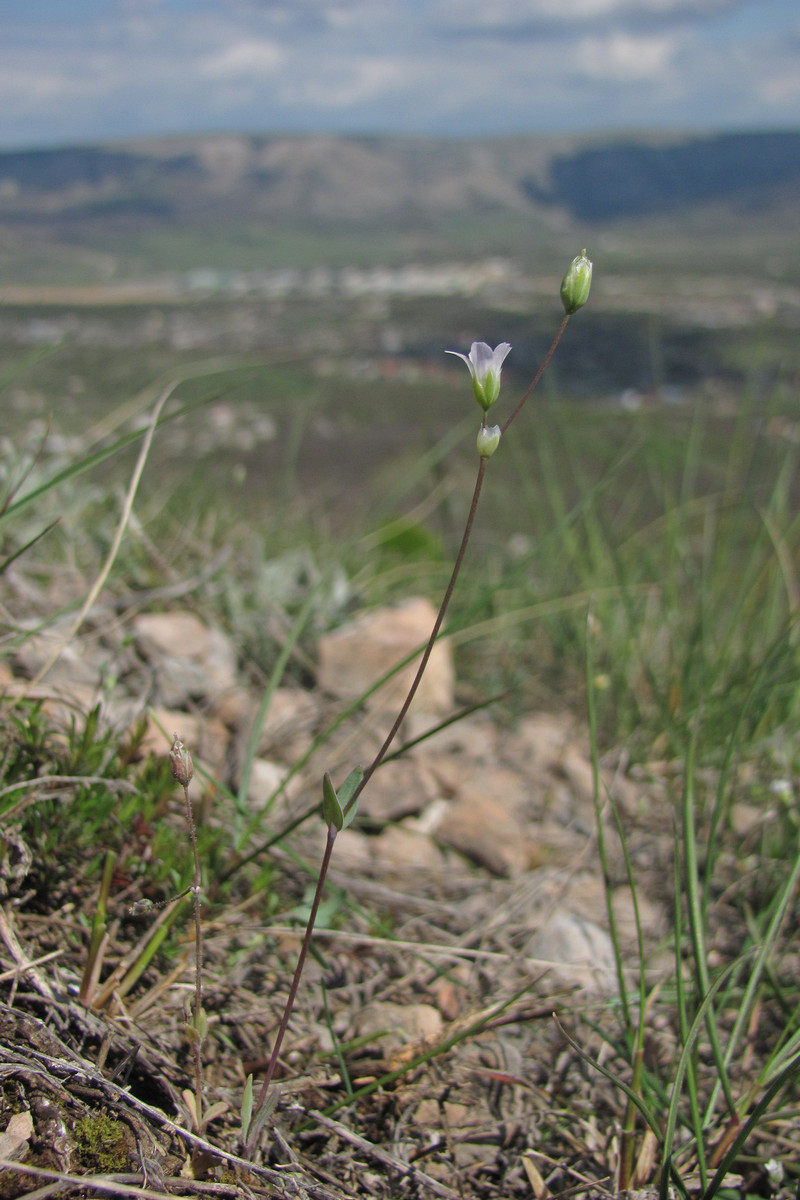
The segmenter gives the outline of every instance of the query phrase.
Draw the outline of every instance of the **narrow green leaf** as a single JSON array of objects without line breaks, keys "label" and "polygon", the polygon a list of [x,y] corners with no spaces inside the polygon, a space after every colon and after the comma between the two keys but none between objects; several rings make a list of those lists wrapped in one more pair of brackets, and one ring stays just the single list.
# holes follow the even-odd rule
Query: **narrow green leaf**
[{"label": "narrow green leaf", "polygon": [[249,1132],[248,1140],[255,1141],[261,1132],[270,1116],[271,1116],[277,1105],[280,1094],[280,1089],[276,1085],[270,1088],[265,1101],[261,1107],[255,1114],[252,1120]]},{"label": "narrow green leaf", "polygon": [[323,816],[326,824],[333,825],[337,832],[343,829],[344,817],[341,806],[329,774],[326,772],[323,777]]},{"label": "narrow green leaf", "polygon": [[338,793],[338,799],[343,811],[344,816],[342,828],[347,828],[355,818],[358,806],[358,796],[353,800],[352,798],[356,793],[361,784],[364,777],[364,771],[359,767],[354,767],[341,786]]},{"label": "narrow green leaf", "polygon": [[250,1128],[253,1108],[253,1077],[251,1073],[247,1078],[243,1091],[241,1109],[241,1136],[243,1141],[246,1142]]},{"label": "narrow green leaf", "polygon": [[338,798],[340,803],[344,808],[353,795],[363,778],[363,770],[359,767],[355,767],[349,774],[338,790]]},{"label": "narrow green leaf", "polygon": [[358,798],[352,805],[344,811],[343,823],[342,828],[345,829],[351,824],[357,815],[358,807]]}]

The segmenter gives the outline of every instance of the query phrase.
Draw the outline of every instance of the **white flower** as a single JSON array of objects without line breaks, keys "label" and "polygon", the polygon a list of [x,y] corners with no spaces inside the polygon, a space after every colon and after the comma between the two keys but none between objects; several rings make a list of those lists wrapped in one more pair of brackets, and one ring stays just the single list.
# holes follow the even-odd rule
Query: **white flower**
[{"label": "white flower", "polygon": [[473,388],[476,399],[484,411],[488,411],[498,398],[500,387],[500,378],[502,365],[511,348],[510,344],[503,342],[493,350],[486,342],[474,342],[468,356],[456,351],[445,351],[461,358],[468,366],[472,378]]}]

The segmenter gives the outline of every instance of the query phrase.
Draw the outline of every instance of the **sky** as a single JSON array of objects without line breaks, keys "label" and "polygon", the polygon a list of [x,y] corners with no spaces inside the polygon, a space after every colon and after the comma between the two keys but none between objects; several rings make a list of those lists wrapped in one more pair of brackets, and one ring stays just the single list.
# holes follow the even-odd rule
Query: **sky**
[{"label": "sky", "polygon": [[586,132],[663,128],[703,130],[800,128],[800,2],[796,0],[26,0],[0,0],[0,148],[50,146],[143,136],[224,131],[385,133],[469,137],[523,133]]}]

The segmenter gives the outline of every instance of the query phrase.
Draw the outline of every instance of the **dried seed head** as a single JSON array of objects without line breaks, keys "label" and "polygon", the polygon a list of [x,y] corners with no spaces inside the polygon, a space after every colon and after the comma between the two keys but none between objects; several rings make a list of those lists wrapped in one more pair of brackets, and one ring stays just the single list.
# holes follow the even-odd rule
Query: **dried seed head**
[{"label": "dried seed head", "polygon": [[174,740],[169,755],[171,770],[174,779],[182,786],[187,787],[193,776],[193,765],[191,755],[179,738],[177,733],[173,733]]}]

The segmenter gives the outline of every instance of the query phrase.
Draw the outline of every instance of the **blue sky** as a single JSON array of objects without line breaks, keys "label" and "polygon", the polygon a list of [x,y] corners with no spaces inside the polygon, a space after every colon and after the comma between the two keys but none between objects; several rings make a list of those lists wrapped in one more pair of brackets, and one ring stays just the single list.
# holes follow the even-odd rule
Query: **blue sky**
[{"label": "blue sky", "polygon": [[0,148],[44,146],[146,135],[228,130],[430,134],[450,136],[653,128],[734,129],[800,128],[800,3],[796,0],[26,0],[0,0]]}]

